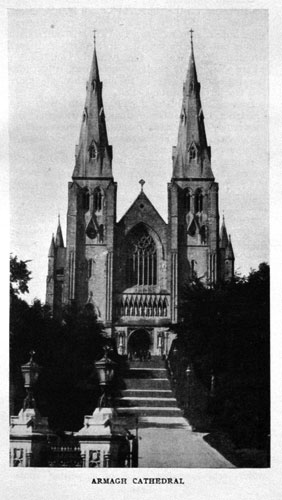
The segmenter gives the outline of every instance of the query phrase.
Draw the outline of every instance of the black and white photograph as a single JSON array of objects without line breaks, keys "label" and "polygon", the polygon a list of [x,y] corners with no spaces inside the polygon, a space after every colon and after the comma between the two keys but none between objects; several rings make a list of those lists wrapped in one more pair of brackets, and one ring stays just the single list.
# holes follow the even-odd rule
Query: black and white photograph
[{"label": "black and white photograph", "polygon": [[[270,354],[269,131],[269,15],[268,9],[110,8],[78,8],[15,8],[7,10],[9,202],[10,224],[9,406],[9,473],[26,479],[31,472],[35,486],[37,470],[46,485],[46,473],[54,475],[59,489],[59,473],[76,483],[69,493],[63,492],[61,498],[75,498],[87,479],[87,495],[109,498],[106,489],[121,497],[131,494],[143,499],[155,496],[183,498],[222,498],[206,491],[204,495],[189,494],[189,473],[205,477],[219,469],[236,483],[235,474],[259,473],[271,470]],[[273,484],[273,500],[278,499],[277,485]],[[47,492],[36,497],[47,499],[55,495]]]}]

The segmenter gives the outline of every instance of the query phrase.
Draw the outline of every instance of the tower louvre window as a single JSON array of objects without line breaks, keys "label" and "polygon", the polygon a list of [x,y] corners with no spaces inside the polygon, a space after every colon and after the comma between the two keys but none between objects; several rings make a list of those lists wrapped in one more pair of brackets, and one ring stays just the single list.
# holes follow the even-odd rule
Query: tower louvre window
[{"label": "tower louvre window", "polygon": [[193,146],[192,146],[189,151],[189,159],[190,161],[196,158],[196,148]]},{"label": "tower louvre window", "polygon": [[184,201],[185,213],[190,212],[191,208],[191,195],[188,189],[186,189],[184,193]]},{"label": "tower louvre window", "polygon": [[87,211],[89,210],[89,206],[90,198],[89,192],[88,190],[84,190],[82,194],[82,204],[83,210]]},{"label": "tower louvre window", "polygon": [[93,201],[94,207],[94,212],[100,212],[102,211],[103,203],[103,194],[101,188],[99,188],[99,187],[95,189],[94,194],[94,203]]},{"label": "tower louvre window", "polygon": [[197,190],[195,194],[195,212],[202,212],[203,208],[203,195],[201,191],[202,190]]},{"label": "tower louvre window", "polygon": [[139,228],[132,236],[131,234],[127,259],[127,286],[142,285],[156,285],[157,281],[157,252],[155,243],[152,237],[148,233],[145,228]]}]

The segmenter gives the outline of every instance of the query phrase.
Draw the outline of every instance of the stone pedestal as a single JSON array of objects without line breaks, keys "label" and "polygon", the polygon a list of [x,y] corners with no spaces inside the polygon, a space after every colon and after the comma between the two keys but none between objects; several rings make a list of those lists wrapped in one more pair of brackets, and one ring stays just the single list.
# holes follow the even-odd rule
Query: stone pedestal
[{"label": "stone pedestal", "polygon": [[47,438],[52,434],[49,428],[47,418],[41,416],[37,410],[28,408],[19,412],[18,416],[11,416],[10,435],[10,467],[43,467],[47,466]]},{"label": "stone pedestal", "polygon": [[125,429],[114,423],[115,417],[114,409],[109,408],[97,408],[93,414],[84,418],[84,425],[82,429],[75,434],[79,440],[83,462],[83,467],[95,467],[99,468],[106,467],[121,467],[128,466],[130,448]]}]

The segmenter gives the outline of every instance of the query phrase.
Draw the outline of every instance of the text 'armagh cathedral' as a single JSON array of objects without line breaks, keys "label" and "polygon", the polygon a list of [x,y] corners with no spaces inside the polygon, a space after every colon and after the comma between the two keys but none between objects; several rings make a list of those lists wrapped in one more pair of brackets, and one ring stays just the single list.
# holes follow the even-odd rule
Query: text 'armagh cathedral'
[{"label": "text 'armagh cathedral'", "polygon": [[135,351],[141,346],[155,355],[167,353],[173,337],[168,326],[179,321],[179,308],[183,286],[196,275],[209,285],[230,279],[234,272],[234,256],[230,239],[227,235],[224,221],[219,235],[218,190],[211,167],[211,150],[207,143],[193,48],[191,40],[191,52],[186,80],[184,84],[177,145],[172,152],[173,165],[172,178],[168,186],[168,224],[163,220],[143,191],[144,181],[140,181],[141,190],[137,198],[119,222],[116,221],[117,183],[113,179],[112,164],[113,153],[108,141],[102,95],[102,84],[100,80],[95,46],[88,84],[79,140],[75,155],[75,165],[71,181],[68,186],[67,236],[65,248],[59,222],[56,237],[52,237],[48,258],[48,268],[46,301],[58,316],[63,306],[75,302],[78,307],[92,303],[108,334],[116,338],[120,354]]}]

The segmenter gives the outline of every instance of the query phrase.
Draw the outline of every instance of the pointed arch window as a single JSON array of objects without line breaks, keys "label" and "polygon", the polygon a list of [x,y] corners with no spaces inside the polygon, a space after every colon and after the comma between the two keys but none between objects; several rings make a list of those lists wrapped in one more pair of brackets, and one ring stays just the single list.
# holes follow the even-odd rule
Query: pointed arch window
[{"label": "pointed arch window", "polygon": [[203,208],[203,195],[200,189],[197,189],[195,195],[195,213],[202,212]]},{"label": "pointed arch window", "polygon": [[200,230],[201,245],[202,244],[206,244],[207,242],[207,229],[206,225],[203,225]]},{"label": "pointed arch window", "polygon": [[190,189],[185,189],[184,194],[184,208],[186,213],[190,212],[191,208],[191,194],[189,190]]},{"label": "pointed arch window", "polygon": [[195,159],[196,157],[196,149],[194,145],[192,145],[189,151],[189,159],[190,161]]},{"label": "pointed arch window", "polygon": [[93,201],[94,212],[101,212],[103,207],[103,193],[101,188],[99,187],[97,187],[94,192],[94,196]]},{"label": "pointed arch window", "polygon": [[131,287],[137,285],[157,285],[157,251],[155,243],[152,237],[148,233],[145,228],[138,228],[131,236],[128,243],[127,268],[127,286]]},{"label": "pointed arch window", "polygon": [[95,145],[93,144],[91,144],[89,150],[89,155],[90,159],[96,159],[97,155],[97,151]]},{"label": "pointed arch window", "polygon": [[96,79],[93,79],[91,83],[92,87],[92,90],[95,91],[96,89]]},{"label": "pointed arch window", "polygon": [[89,210],[90,198],[90,197],[88,189],[84,189],[82,193],[82,206],[83,210],[87,211]]},{"label": "pointed arch window", "polygon": [[88,278],[90,279],[92,277],[93,273],[94,263],[93,259],[89,259],[88,262]]}]

